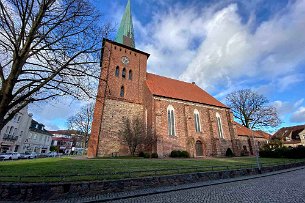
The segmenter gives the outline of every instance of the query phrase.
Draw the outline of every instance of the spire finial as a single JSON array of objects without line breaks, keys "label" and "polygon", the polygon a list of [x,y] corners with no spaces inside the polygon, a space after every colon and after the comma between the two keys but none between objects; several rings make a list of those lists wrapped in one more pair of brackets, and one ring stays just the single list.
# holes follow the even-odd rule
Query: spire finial
[{"label": "spire finial", "polygon": [[134,31],[133,27],[131,11],[130,0],[128,0],[128,2],[126,6],[125,11],[120,24],[115,41],[122,44],[126,45],[130,47],[135,48]]}]

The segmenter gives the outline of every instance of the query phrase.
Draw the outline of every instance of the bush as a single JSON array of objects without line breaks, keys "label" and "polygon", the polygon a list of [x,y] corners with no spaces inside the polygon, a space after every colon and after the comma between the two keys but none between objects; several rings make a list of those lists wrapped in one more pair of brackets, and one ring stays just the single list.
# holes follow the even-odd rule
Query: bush
[{"label": "bush", "polygon": [[234,155],[231,149],[229,147],[226,152],[226,157],[233,157]]},{"label": "bush", "polygon": [[142,157],[146,158],[150,158],[150,154],[148,153],[144,153],[144,156]]},{"label": "bush", "polygon": [[170,157],[175,158],[189,158],[190,156],[188,152],[186,151],[177,150],[173,150],[170,155]]},{"label": "bush", "polygon": [[158,158],[158,154],[156,153],[152,153],[151,156],[151,158]]},{"label": "bush", "polygon": [[187,151],[183,151],[180,153],[180,157],[187,158],[191,157],[190,156],[188,152]]},{"label": "bush", "polygon": [[141,151],[138,156],[140,157],[144,157],[144,152]]},{"label": "bush", "polygon": [[301,147],[292,148],[282,147],[278,148],[271,150],[273,149],[268,149],[260,150],[260,152],[259,153],[261,157],[272,158],[305,158],[305,147],[303,146],[299,146]]}]

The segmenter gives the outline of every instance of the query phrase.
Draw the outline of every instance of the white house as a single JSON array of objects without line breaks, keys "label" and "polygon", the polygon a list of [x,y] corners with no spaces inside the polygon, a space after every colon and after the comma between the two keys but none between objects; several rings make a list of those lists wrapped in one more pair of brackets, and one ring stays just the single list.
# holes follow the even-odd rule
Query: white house
[{"label": "white house", "polygon": [[22,145],[23,145],[24,141],[27,137],[31,123],[32,118],[32,114],[28,114],[28,107],[24,107],[21,111],[17,113],[13,119],[7,123],[1,131],[0,134],[0,152],[24,152],[24,149]]}]

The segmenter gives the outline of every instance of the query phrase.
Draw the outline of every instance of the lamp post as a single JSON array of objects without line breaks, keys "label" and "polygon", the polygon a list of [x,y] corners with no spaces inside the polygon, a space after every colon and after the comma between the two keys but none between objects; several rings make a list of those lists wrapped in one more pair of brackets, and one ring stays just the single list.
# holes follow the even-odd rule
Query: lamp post
[{"label": "lamp post", "polygon": [[[259,152],[257,144],[255,143],[254,136],[254,132],[252,128],[249,130],[251,130],[252,138],[255,152],[256,160],[257,167],[259,171],[260,174],[261,172],[261,167],[259,161]],[[249,121],[253,121],[253,119],[249,119]]]}]

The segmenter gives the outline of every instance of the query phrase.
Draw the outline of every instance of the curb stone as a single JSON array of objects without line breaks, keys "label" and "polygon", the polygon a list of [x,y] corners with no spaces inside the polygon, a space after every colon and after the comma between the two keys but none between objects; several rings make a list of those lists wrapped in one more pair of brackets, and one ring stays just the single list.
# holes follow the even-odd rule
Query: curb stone
[{"label": "curb stone", "polygon": [[88,203],[99,202],[106,202],[131,198],[136,197],[146,196],[165,193],[177,191],[182,190],[193,189],[202,187],[206,187],[216,185],[236,182],[254,179],[266,177],[281,174],[295,171],[305,169],[305,166],[293,168],[279,171],[271,172],[263,174],[240,177],[228,179],[215,180],[211,181],[194,183],[179,185],[145,189],[136,191],[122,192],[116,193],[112,193],[101,195],[96,195],[91,197],[75,198],[58,200],[44,201],[36,201],[36,203],[47,202],[52,203],[63,202],[67,203],[72,202],[84,202]]}]

